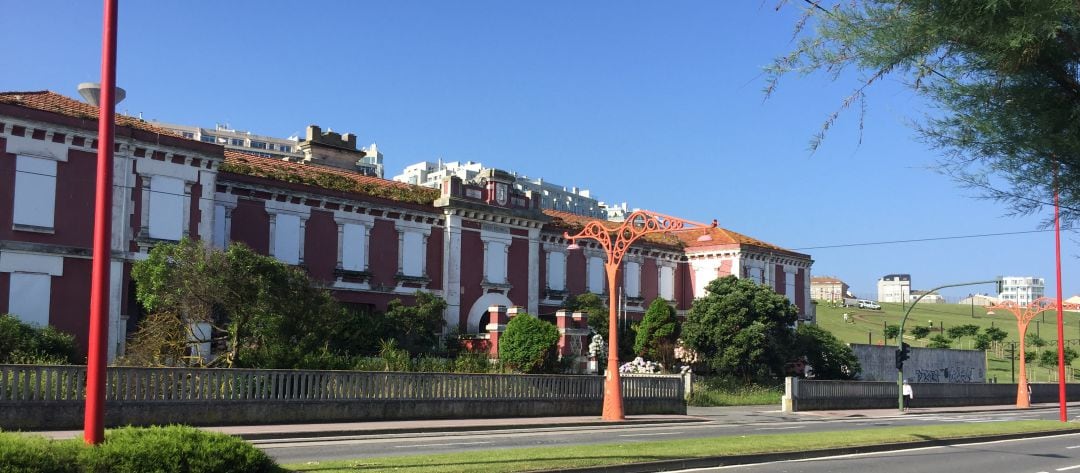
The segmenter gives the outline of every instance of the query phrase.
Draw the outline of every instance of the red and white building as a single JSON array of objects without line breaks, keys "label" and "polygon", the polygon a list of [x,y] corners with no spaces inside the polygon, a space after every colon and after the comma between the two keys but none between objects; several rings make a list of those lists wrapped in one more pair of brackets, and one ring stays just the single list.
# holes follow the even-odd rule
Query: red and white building
[{"label": "red and white building", "polygon": [[[130,263],[143,257],[154,244],[190,236],[222,247],[235,240],[289,264],[302,266],[342,302],[381,311],[395,297],[408,301],[418,289],[433,292],[447,300],[446,320],[464,333],[485,332],[490,306],[518,307],[551,320],[566,298],[587,291],[607,295],[603,252],[581,240],[582,251],[569,251],[563,232],[575,233],[589,219],[574,214],[541,209],[536,195],[514,189],[512,174],[490,168],[469,182],[449,176],[437,190],[361,175],[354,167],[364,155],[353,137],[311,127],[300,147],[306,155],[302,164],[225,150],[219,145],[187,139],[143,121],[118,114],[114,183],[112,301],[110,312],[110,359],[123,350],[123,341],[140,313],[130,281]],[[52,92],[0,92],[0,309],[30,322],[53,325],[71,333],[83,344],[87,336],[97,108]],[[810,294],[810,257],[720,227],[652,235],[635,244],[627,253],[618,278],[630,318],[639,318],[652,299],[662,296],[683,313],[711,279],[731,274],[768,285],[798,306],[801,320],[814,320]]]}]

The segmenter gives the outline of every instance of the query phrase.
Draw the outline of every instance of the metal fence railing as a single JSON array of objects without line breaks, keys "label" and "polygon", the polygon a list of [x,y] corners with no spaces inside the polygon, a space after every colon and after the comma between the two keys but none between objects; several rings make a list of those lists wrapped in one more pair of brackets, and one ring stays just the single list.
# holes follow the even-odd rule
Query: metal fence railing
[{"label": "metal fence railing", "polygon": [[[241,369],[110,367],[106,372],[106,401],[239,401],[344,400],[478,400],[601,399],[603,394],[603,378],[599,376],[371,372]],[[0,365],[0,401],[75,401],[84,399],[86,376],[85,366],[21,365]],[[622,377],[623,397],[629,399],[683,399],[684,386],[679,375],[634,375]]]}]

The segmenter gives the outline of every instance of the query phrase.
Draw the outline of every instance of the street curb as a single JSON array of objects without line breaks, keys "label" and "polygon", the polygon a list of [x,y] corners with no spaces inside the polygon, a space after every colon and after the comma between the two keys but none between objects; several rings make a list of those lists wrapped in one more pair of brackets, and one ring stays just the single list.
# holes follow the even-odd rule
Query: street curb
[{"label": "street curb", "polygon": [[616,423],[608,421],[594,421],[540,424],[467,425],[459,426],[405,428],[353,429],[329,430],[303,432],[261,432],[228,434],[245,440],[305,439],[323,440],[327,437],[427,433],[436,433],[511,430],[601,426],[616,427],[639,425],[668,424],[699,423],[710,422],[710,419],[690,417],[685,419],[656,419],[626,420]]},{"label": "street curb", "polygon": [[[938,408],[933,407],[921,408],[910,408],[910,410],[903,413],[895,412],[887,416],[881,416],[881,418],[909,415],[952,414],[969,414],[985,412],[1018,412],[1057,409],[1060,407],[1056,404],[1042,403],[1025,409],[1012,406],[988,406],[984,409],[966,410],[962,409]],[[819,412],[837,412],[843,410],[806,410],[802,411],[797,411],[793,414],[813,416],[824,419],[828,417],[825,416],[816,416],[812,413]],[[833,416],[840,419],[859,418],[871,419],[877,416]],[[1080,407],[1080,403],[1075,402],[1068,404],[1069,409]]]},{"label": "street curb", "polygon": [[583,473],[650,473],[685,469],[706,468],[819,458],[832,456],[871,453],[938,446],[957,445],[993,441],[1049,436],[1074,433],[1080,433],[1080,426],[1070,429],[1047,431],[1042,431],[974,437],[965,437],[949,439],[837,448],[796,452],[785,452],[694,458],[591,467],[573,468],[566,468],[555,470],[540,470],[533,473],[551,473],[560,472]]}]

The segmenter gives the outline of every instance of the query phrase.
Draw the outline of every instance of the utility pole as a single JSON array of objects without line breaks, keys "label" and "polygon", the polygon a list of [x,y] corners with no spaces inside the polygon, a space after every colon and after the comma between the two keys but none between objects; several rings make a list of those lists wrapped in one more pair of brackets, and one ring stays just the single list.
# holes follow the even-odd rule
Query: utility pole
[{"label": "utility pole", "polygon": [[[984,281],[945,285],[934,288],[920,295],[913,302],[906,310],[900,324],[899,334],[904,334],[904,326],[911,311],[918,302],[927,294],[934,293],[939,290],[946,288],[985,284],[999,283],[999,279],[994,280]],[[898,374],[897,383],[898,407],[900,412],[903,412],[904,405],[903,402],[903,367],[901,353],[904,348],[902,336],[898,336],[897,353],[897,368]],[[941,324],[942,334],[944,330],[944,324]]]}]

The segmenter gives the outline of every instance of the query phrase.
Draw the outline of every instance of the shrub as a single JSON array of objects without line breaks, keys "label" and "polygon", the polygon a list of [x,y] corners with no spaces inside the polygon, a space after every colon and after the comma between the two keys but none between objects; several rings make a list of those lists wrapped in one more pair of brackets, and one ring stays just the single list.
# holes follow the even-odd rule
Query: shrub
[{"label": "shrub", "polygon": [[559,337],[558,330],[553,324],[539,319],[529,314],[522,313],[516,316],[508,322],[505,332],[499,343],[499,360],[518,372],[534,373],[553,369],[556,361],[556,347]]},{"label": "shrub", "polygon": [[127,427],[106,432],[106,442],[94,448],[83,449],[79,458],[88,472],[131,473],[159,472],[164,473],[240,473],[245,472],[256,473],[281,471],[265,453],[240,439],[225,434],[209,432],[186,426],[169,426],[142,428]]},{"label": "shrub", "polygon": [[486,373],[491,371],[497,367],[492,364],[490,359],[487,354],[477,353],[461,353],[454,362],[454,371],[460,373]]},{"label": "shrub", "polygon": [[269,456],[241,439],[224,434],[208,432],[185,426],[143,428],[127,427],[106,432],[106,441],[95,447],[88,447],[80,440],[52,440],[42,437],[11,433],[0,433],[0,472],[7,473],[39,472],[50,473],[141,473],[148,472],[171,473],[266,473],[282,471]]},{"label": "shrub", "polygon": [[7,473],[57,473],[80,472],[78,459],[82,443],[77,440],[55,441],[39,436],[35,436],[13,433],[0,432],[0,471]]},{"label": "shrub", "polygon": [[73,336],[49,326],[43,327],[37,327],[23,322],[13,315],[5,314],[0,314],[0,363],[61,364],[71,364],[78,363],[75,344]]}]

